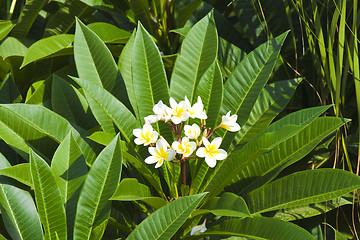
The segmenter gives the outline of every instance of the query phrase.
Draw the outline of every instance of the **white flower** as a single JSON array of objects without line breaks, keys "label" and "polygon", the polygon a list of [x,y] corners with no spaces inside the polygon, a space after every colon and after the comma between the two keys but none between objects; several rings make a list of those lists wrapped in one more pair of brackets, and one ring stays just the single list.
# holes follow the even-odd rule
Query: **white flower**
[{"label": "white flower", "polygon": [[199,136],[201,132],[200,127],[196,124],[195,123],[192,125],[185,125],[184,129],[185,133],[186,136],[190,139],[197,139]]},{"label": "white flower", "polygon": [[196,148],[196,143],[194,142],[189,142],[189,138],[187,137],[183,137],[181,143],[175,141],[172,143],[172,147],[177,153],[182,154],[186,157],[190,156]]},{"label": "white flower", "polygon": [[135,138],[134,142],[138,145],[144,144],[146,146],[150,144],[151,143],[155,143],[158,137],[158,134],[155,130],[154,132],[152,127],[149,123],[145,123],[142,129],[135,129],[134,128],[133,133],[137,138]]},{"label": "white flower", "polygon": [[159,119],[157,115],[150,115],[144,118],[146,124],[151,124],[157,122]]},{"label": "white flower", "polygon": [[198,96],[198,99],[196,103],[191,107],[191,105],[189,101],[185,95],[185,101],[188,109],[187,110],[189,114],[190,117],[194,119],[195,118],[203,119],[207,119],[207,116],[204,110],[204,106],[201,100],[200,96]]},{"label": "white flower", "polygon": [[172,117],[171,115],[171,120],[174,124],[178,124],[182,122],[182,121],[186,121],[189,117],[189,113],[187,111],[187,105],[185,101],[182,101],[178,103],[172,98],[170,98],[170,102],[172,113],[171,111]]},{"label": "white flower", "polygon": [[227,153],[224,149],[219,149],[219,147],[222,141],[221,137],[218,137],[214,139],[211,143],[204,137],[202,139],[204,146],[205,147],[201,147],[197,150],[196,155],[199,157],[205,157],[205,161],[211,168],[215,167],[216,163],[216,160],[222,160],[226,158],[227,157]]},{"label": "white flower", "polygon": [[206,231],[207,229],[205,225],[206,221],[206,220],[202,223],[204,224],[198,225],[192,228],[190,235],[197,235]]},{"label": "white flower", "polygon": [[171,109],[160,100],[157,104],[155,104],[153,108],[153,112],[155,113],[159,120],[162,120],[166,122],[170,120],[171,116]]},{"label": "white flower", "polygon": [[156,168],[160,167],[163,163],[165,161],[170,161],[174,158],[175,154],[175,151],[172,149],[168,149],[168,144],[165,140],[161,139],[159,139],[156,143],[156,147],[149,147],[148,149],[149,153],[153,156],[150,156],[145,159],[145,163],[150,164],[156,163],[155,168]]},{"label": "white flower", "polygon": [[239,125],[236,121],[238,116],[235,114],[231,116],[230,115],[230,111],[224,116],[222,116],[222,121],[220,125],[218,126],[221,128],[223,128],[229,131],[234,132],[241,130]]}]

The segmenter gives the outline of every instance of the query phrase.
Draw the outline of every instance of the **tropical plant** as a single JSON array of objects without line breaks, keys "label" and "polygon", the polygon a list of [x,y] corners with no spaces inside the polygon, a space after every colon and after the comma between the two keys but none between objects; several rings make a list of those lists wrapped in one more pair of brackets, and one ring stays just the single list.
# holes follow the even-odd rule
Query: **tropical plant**
[{"label": "tropical plant", "polygon": [[[311,233],[289,221],[316,215],[329,210],[314,210],[313,204],[321,205],[325,201],[342,204],[338,198],[360,187],[360,178],[356,175],[342,170],[322,169],[294,172],[290,166],[300,161],[315,148],[327,143],[328,137],[350,120],[337,117],[319,117],[332,106],[325,106],[303,109],[272,122],[286,106],[302,79],[293,79],[267,84],[277,60],[287,32],[261,45],[244,57],[236,66],[224,56],[223,40],[219,40],[213,14],[211,12],[192,27],[175,30],[183,40],[173,68],[166,69],[157,44],[140,22],[122,50],[117,65],[110,50],[96,33],[77,19],[74,35],[57,35],[37,41],[25,50],[20,65],[34,64],[49,57],[59,56],[73,47],[76,72],[69,72],[66,66],[42,81],[34,83],[29,89],[24,103],[13,103],[21,102],[20,91],[7,91],[10,101],[0,105],[0,138],[2,139],[0,200],[2,222],[1,235],[15,239],[95,239],[107,238],[150,239],[196,239],[208,236],[238,236],[267,239],[312,239]],[[192,126],[201,125],[202,131],[194,138],[199,154],[189,153],[184,141],[169,147],[162,140],[156,141],[158,134],[172,144],[184,137],[180,130],[185,124]],[[175,105],[182,100],[185,114],[200,105],[208,119],[176,118]],[[219,142],[221,138],[221,147],[228,157],[214,165],[212,160],[200,158],[210,152],[212,143],[219,148]],[[158,150],[174,157],[174,151],[180,149],[179,144],[186,147],[176,155],[179,161],[166,157],[155,166],[146,163],[156,163],[149,156]],[[11,79],[13,72],[4,79],[3,89],[18,89]],[[172,109],[166,113],[165,123],[159,120],[159,108],[163,109],[170,102]],[[234,46],[228,45],[236,52],[240,51]],[[149,145],[151,150],[143,146],[138,143]],[[221,151],[219,160],[225,154]]]}]

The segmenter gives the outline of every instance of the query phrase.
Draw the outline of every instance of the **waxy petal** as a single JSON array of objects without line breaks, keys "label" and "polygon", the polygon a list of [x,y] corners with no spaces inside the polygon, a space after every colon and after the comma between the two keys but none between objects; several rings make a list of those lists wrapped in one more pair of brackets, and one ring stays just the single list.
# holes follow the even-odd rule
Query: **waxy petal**
[{"label": "waxy petal", "polygon": [[212,155],[208,155],[205,157],[205,161],[208,165],[208,166],[212,168],[216,166],[216,160]]},{"label": "waxy petal", "polygon": [[226,151],[222,149],[218,149],[216,154],[215,157],[217,160],[223,160],[227,157],[227,153]]},{"label": "waxy petal", "polygon": [[203,158],[207,156],[207,154],[204,147],[200,147],[196,152],[196,155],[201,158]]},{"label": "waxy petal", "polygon": [[216,137],[211,143],[211,145],[215,145],[216,149],[220,147],[222,140],[222,138],[220,137]]}]

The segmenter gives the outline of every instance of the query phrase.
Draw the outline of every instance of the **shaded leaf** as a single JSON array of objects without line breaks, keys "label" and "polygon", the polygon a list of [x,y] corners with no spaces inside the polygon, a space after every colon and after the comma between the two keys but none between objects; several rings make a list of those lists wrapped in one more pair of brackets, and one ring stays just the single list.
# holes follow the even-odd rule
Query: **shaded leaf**
[{"label": "shaded leaf", "polygon": [[4,175],[5,176],[10,177],[24,184],[33,188],[33,184],[30,169],[30,164],[28,163],[21,163],[23,164],[19,164],[6,168],[4,168],[0,169],[0,175]]}]

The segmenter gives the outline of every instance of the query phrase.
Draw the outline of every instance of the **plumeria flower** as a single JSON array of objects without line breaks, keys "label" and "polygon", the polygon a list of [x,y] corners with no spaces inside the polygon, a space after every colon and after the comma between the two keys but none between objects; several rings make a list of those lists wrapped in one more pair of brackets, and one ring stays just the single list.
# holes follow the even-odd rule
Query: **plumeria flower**
[{"label": "plumeria flower", "polygon": [[204,110],[204,106],[201,100],[200,96],[198,96],[198,99],[196,103],[191,107],[191,106],[190,102],[186,96],[185,97],[185,102],[187,106],[189,115],[192,118],[207,119],[207,116]]},{"label": "plumeria flower", "polygon": [[157,168],[161,166],[164,162],[165,161],[171,161],[175,156],[175,151],[172,149],[168,149],[168,144],[165,140],[161,139],[159,139],[156,143],[156,147],[149,147],[148,150],[151,155],[145,159],[145,163],[150,164],[156,163],[155,168]]},{"label": "plumeria flower", "polygon": [[190,233],[190,235],[197,235],[206,231],[207,229],[205,225],[206,222],[206,218],[205,221],[204,220],[203,224],[195,226],[196,227],[193,227]]},{"label": "plumeria flower", "polygon": [[215,138],[211,143],[204,137],[203,136],[202,141],[205,147],[201,147],[197,150],[196,155],[199,157],[205,157],[205,161],[211,168],[215,167],[216,163],[216,160],[222,160],[226,158],[227,157],[227,153],[224,149],[219,149],[219,147],[222,141],[222,138],[220,137]]},{"label": "plumeria flower", "polygon": [[189,113],[187,111],[187,105],[185,101],[182,101],[178,103],[172,98],[170,98],[170,102],[172,113],[171,111],[172,117],[171,115],[171,120],[174,124],[178,124],[182,122],[182,121],[186,121],[189,117]]},{"label": "plumeria flower", "polygon": [[134,128],[133,133],[137,138],[135,138],[134,142],[138,145],[144,144],[146,146],[152,143],[155,143],[158,137],[158,133],[157,132],[153,130],[152,126],[148,123],[145,123],[142,129],[135,129]]},{"label": "plumeria flower", "polygon": [[185,125],[184,129],[185,133],[186,136],[190,139],[197,139],[199,136],[201,132],[200,127],[196,124],[195,123],[192,125]]},{"label": "plumeria flower", "polygon": [[150,124],[153,123],[158,122],[156,121],[162,120],[166,122],[170,120],[171,118],[171,116],[172,110],[167,106],[160,100],[157,104],[155,104],[153,108],[153,113],[154,111],[155,115],[150,115],[146,117],[145,116],[145,121],[149,122]]},{"label": "plumeria flower", "polygon": [[175,141],[172,143],[172,147],[177,153],[182,154],[183,154],[184,157],[187,157],[191,155],[196,148],[196,143],[194,142],[189,142],[189,138],[187,137],[183,137],[180,144],[179,142]]},{"label": "plumeria flower", "polygon": [[220,125],[219,124],[219,128],[223,128],[229,131],[234,132],[241,130],[239,125],[236,121],[238,116],[235,114],[231,116],[230,115],[230,111],[224,116],[222,116],[222,121]]}]

